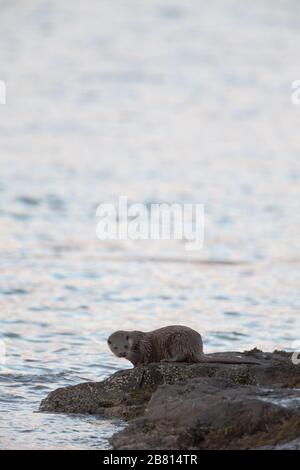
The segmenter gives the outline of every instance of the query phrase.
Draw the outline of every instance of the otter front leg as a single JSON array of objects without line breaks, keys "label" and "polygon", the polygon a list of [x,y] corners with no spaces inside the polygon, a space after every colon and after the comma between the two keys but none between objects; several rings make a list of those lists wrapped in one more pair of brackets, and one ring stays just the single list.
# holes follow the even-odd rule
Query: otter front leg
[{"label": "otter front leg", "polygon": [[136,360],[134,361],[132,360],[129,361],[133,364],[134,367],[142,366],[150,364],[150,362],[148,361]]}]

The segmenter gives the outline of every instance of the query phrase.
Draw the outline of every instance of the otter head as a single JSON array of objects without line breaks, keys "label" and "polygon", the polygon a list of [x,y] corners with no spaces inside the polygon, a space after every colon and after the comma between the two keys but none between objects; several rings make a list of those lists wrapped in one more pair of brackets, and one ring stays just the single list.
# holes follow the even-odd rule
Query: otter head
[{"label": "otter head", "polygon": [[147,363],[147,359],[149,355],[151,350],[151,346],[149,340],[147,340],[146,334],[142,332],[138,331],[124,331],[120,330],[110,335],[107,341],[108,345],[111,350],[116,356],[121,358],[125,358],[131,362],[135,366],[140,364]]},{"label": "otter head", "polygon": [[119,330],[121,331],[117,331],[110,335],[107,341],[109,347],[113,353],[114,354],[118,357],[122,357],[127,358],[132,342],[130,339],[130,332]]}]

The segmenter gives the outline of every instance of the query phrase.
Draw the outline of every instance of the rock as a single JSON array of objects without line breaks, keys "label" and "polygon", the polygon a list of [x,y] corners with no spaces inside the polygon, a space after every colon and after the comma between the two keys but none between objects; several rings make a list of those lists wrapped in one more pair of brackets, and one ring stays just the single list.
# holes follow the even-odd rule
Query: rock
[{"label": "rock", "polygon": [[212,354],[210,358],[236,358],[253,361],[253,365],[206,363],[192,364],[176,363],[158,363],[118,372],[101,382],[95,383],[91,382],[58,389],[52,392],[41,402],[40,411],[67,413],[91,413],[111,417],[120,417],[130,421],[129,425],[110,439],[114,449],[201,449],[262,448],[290,442],[294,446],[300,437],[300,389],[300,366],[293,365],[290,354],[280,351],[268,354],[255,349],[244,353]]},{"label": "rock", "polygon": [[257,449],[260,450],[300,450],[300,438],[293,440],[293,441],[282,444],[278,444],[271,446],[264,446]]},{"label": "rock", "polygon": [[288,401],[300,404],[300,391],[263,389],[257,386],[237,386],[231,379],[211,378],[198,378],[182,383],[160,386],[153,395],[149,403],[144,417],[135,420],[124,430],[114,435],[111,441],[115,449],[236,449],[253,448],[274,440],[285,430],[288,437],[295,437],[300,435],[300,406],[297,411],[295,406],[285,406]]}]

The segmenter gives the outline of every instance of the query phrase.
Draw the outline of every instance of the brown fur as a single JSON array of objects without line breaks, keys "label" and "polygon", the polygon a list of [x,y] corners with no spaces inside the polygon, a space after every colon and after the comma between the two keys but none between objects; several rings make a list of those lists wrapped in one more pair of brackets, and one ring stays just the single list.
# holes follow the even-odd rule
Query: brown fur
[{"label": "brown fur", "polygon": [[197,332],[189,327],[177,325],[175,326],[169,326],[148,332],[134,331],[117,331],[108,337],[108,345],[113,353],[118,357],[123,357],[130,361],[134,366],[156,362],[182,362],[193,363],[206,362],[236,364],[255,364],[255,362],[245,361],[207,358],[203,351],[203,345],[201,335]]}]

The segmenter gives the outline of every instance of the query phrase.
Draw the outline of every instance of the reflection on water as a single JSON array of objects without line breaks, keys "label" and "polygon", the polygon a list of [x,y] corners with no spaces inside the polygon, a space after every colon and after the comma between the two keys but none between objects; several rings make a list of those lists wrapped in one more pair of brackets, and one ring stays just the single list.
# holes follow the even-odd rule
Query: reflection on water
[{"label": "reflection on water", "polygon": [[[299,338],[299,178],[299,107],[290,104],[290,82],[297,78],[299,31],[299,2],[217,0],[205,5],[195,0],[159,0],[67,1],[30,0],[25,3],[0,1],[0,79],[7,81],[7,104],[0,107],[0,249],[1,253],[0,316],[0,339],[6,341],[6,364],[0,366],[0,448],[106,448],[108,436],[121,425],[118,421],[102,420],[96,417],[36,414],[39,402],[51,389],[88,380],[98,380],[130,364],[110,354],[104,339],[116,328],[149,330],[169,324],[185,323],[203,333],[206,351],[241,350],[255,346],[267,350],[290,347]],[[100,242],[95,238],[97,204],[115,201],[122,194],[134,202],[192,202],[206,204],[205,248],[198,254],[186,254],[183,242]]]}]

